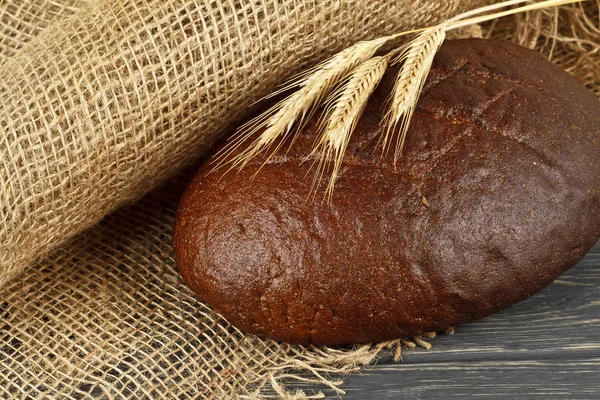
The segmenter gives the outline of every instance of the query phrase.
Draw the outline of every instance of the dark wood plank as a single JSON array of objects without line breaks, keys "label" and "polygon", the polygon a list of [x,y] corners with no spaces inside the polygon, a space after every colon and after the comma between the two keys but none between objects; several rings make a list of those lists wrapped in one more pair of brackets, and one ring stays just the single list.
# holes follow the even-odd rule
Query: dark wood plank
[{"label": "dark wood plank", "polygon": [[[381,358],[377,364],[361,373],[345,377],[343,388],[348,394],[343,399],[405,399],[460,398],[471,396],[477,398],[525,399],[550,398],[575,399],[600,399],[600,241],[578,265],[563,275],[540,293],[502,312],[475,322],[456,327],[456,334],[451,336],[442,335],[432,340],[433,348],[429,351],[418,349],[404,352],[403,361],[396,363],[389,357]],[[332,399],[339,397],[323,389]]]}]

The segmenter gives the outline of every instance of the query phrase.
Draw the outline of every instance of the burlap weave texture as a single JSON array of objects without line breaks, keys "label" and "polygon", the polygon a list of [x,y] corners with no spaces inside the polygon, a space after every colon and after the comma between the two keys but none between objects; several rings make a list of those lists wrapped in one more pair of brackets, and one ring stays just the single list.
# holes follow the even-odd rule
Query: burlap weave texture
[{"label": "burlap weave texture", "polygon": [[[171,225],[178,197],[195,167],[170,178],[199,157],[219,137],[246,115],[248,106],[296,72],[361,39],[365,39],[431,23],[459,11],[480,5],[482,1],[313,1],[176,1],[112,0],[43,2],[12,0],[24,10],[29,3],[35,15],[53,15],[20,26],[15,33],[0,26],[0,43],[12,43],[0,48],[0,202],[0,287],[0,397],[35,398],[256,398],[298,369],[317,380],[334,384],[336,377],[323,379],[325,372],[348,372],[373,360],[379,348],[366,346],[343,350],[289,346],[241,334],[202,304],[180,280],[174,266],[170,244]],[[552,57],[597,92],[599,87],[598,53],[592,44],[600,43],[598,5],[593,3],[584,19],[580,7],[561,13],[561,35],[590,41],[558,40]],[[500,22],[494,28],[495,35],[536,47],[548,54],[552,47],[545,39],[552,34],[553,13],[545,12]],[[112,211],[137,200],[168,178],[168,183],[139,202],[98,221]],[[5,3],[0,3],[0,9],[21,16]],[[67,6],[56,13],[46,11],[59,4]],[[42,257],[24,273],[25,266]]]},{"label": "burlap weave texture", "polygon": [[14,54],[27,43],[33,39],[51,23],[73,13],[87,3],[95,0],[5,0],[0,3],[0,63],[6,58]]}]

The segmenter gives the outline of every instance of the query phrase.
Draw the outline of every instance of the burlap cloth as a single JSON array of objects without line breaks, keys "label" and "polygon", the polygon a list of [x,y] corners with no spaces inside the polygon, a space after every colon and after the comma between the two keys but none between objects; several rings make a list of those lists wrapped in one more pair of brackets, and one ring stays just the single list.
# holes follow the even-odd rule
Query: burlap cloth
[{"label": "burlap cloth", "polygon": [[[491,1],[379,0],[332,1],[236,0],[193,1],[165,0],[0,0],[0,331],[0,396],[8,398],[255,398],[268,395],[300,398],[311,393],[287,393],[279,382],[293,376],[339,386],[337,373],[349,372],[371,362],[386,344],[340,349],[291,346],[244,335],[202,304],[179,278],[172,258],[170,232],[177,201],[198,160],[217,139],[247,115],[249,106],[293,74],[358,41],[428,24]],[[591,0],[585,7],[568,7],[509,18],[484,27],[484,32],[540,49],[598,93],[600,89],[600,2]]]}]

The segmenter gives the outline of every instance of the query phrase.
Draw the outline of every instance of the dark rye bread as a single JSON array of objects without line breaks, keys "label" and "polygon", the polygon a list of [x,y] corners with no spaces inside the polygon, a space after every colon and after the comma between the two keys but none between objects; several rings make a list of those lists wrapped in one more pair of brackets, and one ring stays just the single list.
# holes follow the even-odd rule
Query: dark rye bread
[{"label": "dark rye bread", "polygon": [[352,137],[331,204],[307,200],[311,184],[310,162],[299,163],[313,148],[317,124],[315,119],[301,132],[289,154],[282,151],[252,179],[264,159],[260,156],[238,174],[208,173],[214,166],[204,165],[181,200],[174,231],[175,257],[183,277],[199,296],[239,329],[293,343],[338,344],[378,341],[409,336],[466,322],[497,312],[539,291],[580,259],[600,236],[600,105],[595,97],[570,76],[534,52],[514,44],[473,39],[446,42],[437,55],[408,132],[403,157],[394,171],[390,156],[382,159],[376,146],[381,133],[380,122],[383,103],[391,89],[396,70],[390,70],[374,94]]}]

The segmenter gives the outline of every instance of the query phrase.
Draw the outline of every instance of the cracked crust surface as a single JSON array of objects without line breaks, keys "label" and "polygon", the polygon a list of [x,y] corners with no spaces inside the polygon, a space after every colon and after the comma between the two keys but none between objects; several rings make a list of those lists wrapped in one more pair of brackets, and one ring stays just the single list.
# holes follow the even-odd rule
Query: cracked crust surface
[{"label": "cracked crust surface", "polygon": [[396,70],[390,69],[372,97],[352,137],[331,204],[307,200],[312,180],[309,162],[299,162],[311,152],[316,136],[316,119],[307,125],[287,154],[286,146],[252,178],[264,159],[259,157],[238,174],[210,173],[210,162],[203,166],[181,200],[174,231],[175,256],[184,280],[211,306],[239,329],[288,342],[306,344],[342,344],[387,340],[445,328],[489,315],[536,293],[579,260],[600,236],[600,108],[597,99],[574,79],[532,51],[509,43],[471,39],[447,41],[438,52],[413,118],[402,157],[397,166],[392,165],[392,154],[381,159],[378,144],[383,103],[391,90]]}]

